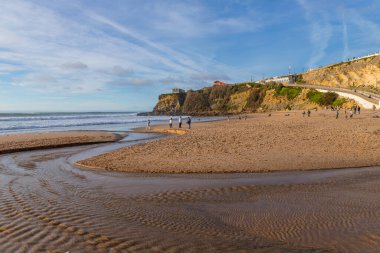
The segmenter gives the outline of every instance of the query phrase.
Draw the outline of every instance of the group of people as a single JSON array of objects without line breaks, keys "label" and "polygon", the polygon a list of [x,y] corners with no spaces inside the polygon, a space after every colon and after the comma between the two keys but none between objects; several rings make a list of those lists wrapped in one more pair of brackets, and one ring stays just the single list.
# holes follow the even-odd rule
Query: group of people
[{"label": "group of people", "polygon": [[303,117],[305,117],[306,113],[309,118],[311,114],[311,111],[308,109],[307,111],[303,111],[302,115],[303,113]]},{"label": "group of people", "polygon": [[[182,128],[182,123],[183,121],[182,116],[179,116],[178,121],[178,127],[181,128]],[[187,117],[186,124],[188,124],[188,127],[190,130],[191,126],[191,118],[189,117]],[[169,122],[169,128],[172,128],[173,126],[173,117],[170,117]]]},{"label": "group of people", "polygon": [[360,114],[361,109],[360,106],[353,106],[352,109],[354,114]]},{"label": "group of people", "polygon": [[[178,127],[181,128],[182,128],[183,119],[182,116],[179,116],[178,123]],[[151,121],[149,118],[147,121],[146,129],[149,130],[151,129]],[[190,130],[191,126],[191,118],[189,117],[187,117],[186,124],[188,124],[188,127]],[[170,117],[169,122],[169,128],[173,128],[173,117]]]}]

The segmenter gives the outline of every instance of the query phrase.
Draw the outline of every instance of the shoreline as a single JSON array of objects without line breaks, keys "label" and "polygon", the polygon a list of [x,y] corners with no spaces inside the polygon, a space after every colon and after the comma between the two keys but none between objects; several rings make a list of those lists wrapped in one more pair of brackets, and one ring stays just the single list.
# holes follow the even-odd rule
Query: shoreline
[{"label": "shoreline", "polygon": [[26,151],[43,150],[58,148],[78,146],[116,142],[126,137],[128,134],[121,134],[107,131],[79,130],[67,131],[45,132],[14,134],[0,135],[0,155]]},{"label": "shoreline", "polygon": [[[372,116],[378,112],[366,111],[359,115],[355,115],[353,119],[344,119],[344,112],[340,119],[335,120],[335,112],[327,111],[313,112],[310,118],[302,117],[301,111],[281,112],[273,112],[271,118],[266,114],[250,114],[248,120],[241,120],[235,119],[203,123],[194,122],[190,131],[185,128],[179,130],[176,123],[175,128],[170,129],[165,125],[152,126],[150,131],[143,128],[134,129],[135,132],[158,133],[174,134],[181,130],[181,133],[173,138],[166,138],[143,144],[139,144],[100,155],[74,163],[80,167],[91,169],[135,173],[169,174],[254,173],[286,171],[301,171],[372,167],[380,165],[380,160],[374,153],[380,151],[380,146],[375,145],[380,139],[377,119]],[[212,149],[225,152],[225,157]],[[371,144],[374,149],[368,153],[364,151],[371,148]],[[246,140],[245,135],[252,139],[252,141]],[[350,133],[355,141],[351,143]],[[260,122],[266,126],[260,128]],[[234,138],[238,139],[238,144],[235,143]],[[215,139],[223,139],[216,142]],[[232,146],[230,152],[228,146]],[[321,126],[324,130],[320,131]]]}]

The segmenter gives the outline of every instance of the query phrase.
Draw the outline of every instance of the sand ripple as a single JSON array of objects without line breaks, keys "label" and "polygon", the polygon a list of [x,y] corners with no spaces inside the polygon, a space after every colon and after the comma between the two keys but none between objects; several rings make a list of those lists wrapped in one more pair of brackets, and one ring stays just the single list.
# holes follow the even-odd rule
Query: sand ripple
[{"label": "sand ripple", "polygon": [[50,155],[42,151],[0,157],[0,252],[217,252],[378,252],[380,248],[380,199],[378,195],[380,188],[380,168],[350,170],[273,174],[256,174],[213,176],[148,176],[105,173],[75,169],[65,162],[72,153],[67,149]]}]

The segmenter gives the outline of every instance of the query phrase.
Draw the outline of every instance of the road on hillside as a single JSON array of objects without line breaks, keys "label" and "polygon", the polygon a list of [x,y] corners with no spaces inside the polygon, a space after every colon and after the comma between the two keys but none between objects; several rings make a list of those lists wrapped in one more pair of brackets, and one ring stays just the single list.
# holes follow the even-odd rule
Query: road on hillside
[{"label": "road on hillside", "polygon": [[360,97],[369,102],[379,105],[380,97],[380,96],[373,93],[356,90],[356,91],[344,88],[334,87],[316,85],[306,84],[286,84],[283,86],[298,87],[320,89],[329,90],[335,92],[342,92],[351,94]]}]

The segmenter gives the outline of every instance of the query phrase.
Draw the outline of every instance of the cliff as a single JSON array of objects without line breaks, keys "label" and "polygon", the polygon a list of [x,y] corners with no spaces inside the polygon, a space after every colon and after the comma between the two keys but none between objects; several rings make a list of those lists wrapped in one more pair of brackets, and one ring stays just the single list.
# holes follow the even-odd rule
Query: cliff
[{"label": "cliff", "polygon": [[175,93],[171,94],[163,94],[159,96],[159,100],[153,110],[154,114],[159,115],[172,114],[177,115],[175,114],[180,114],[182,111],[182,107],[185,101],[186,95],[186,93]]},{"label": "cliff", "polygon": [[276,110],[308,109],[333,105],[336,106],[346,106],[349,101],[339,98],[337,94],[333,95],[329,93],[324,94],[311,89],[295,87],[287,87],[277,84],[262,85],[255,83],[243,83],[245,84],[207,87],[200,90],[193,91],[191,90],[186,93],[176,94],[164,94],[159,96],[159,100],[151,114],[158,115],[176,115],[180,114],[193,115],[221,115],[245,113],[260,111],[262,112]]},{"label": "cliff", "polygon": [[370,91],[376,93],[380,93],[380,55],[374,56],[331,65],[303,73],[302,76],[303,81],[308,84],[336,87],[340,87]]}]

